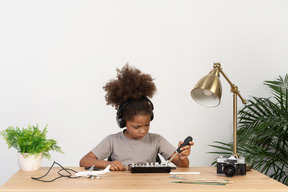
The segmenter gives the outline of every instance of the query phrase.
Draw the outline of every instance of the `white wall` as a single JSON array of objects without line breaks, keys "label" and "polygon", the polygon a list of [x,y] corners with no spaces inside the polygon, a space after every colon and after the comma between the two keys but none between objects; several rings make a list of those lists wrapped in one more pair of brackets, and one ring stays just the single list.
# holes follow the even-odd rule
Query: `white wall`
[{"label": "white wall", "polygon": [[[48,137],[58,140],[66,155],[52,152],[52,161],[43,160],[42,166],[50,166],[54,160],[65,166],[78,166],[79,159],[84,155],[107,135],[120,131],[115,122],[115,110],[105,103],[103,87],[107,81],[116,76],[116,68],[122,68],[127,62],[154,77],[158,92],[152,100],[155,106],[155,118],[151,124],[151,132],[156,132],[161,134],[175,145],[189,135],[193,136],[195,144],[190,155],[190,166],[209,166],[216,156],[206,153],[214,149],[209,146],[214,140],[232,141],[232,96],[229,85],[222,76],[223,94],[221,105],[212,109],[203,107],[195,103],[190,96],[190,91],[198,80],[211,70],[214,62],[220,62],[225,72],[247,100],[251,96],[269,96],[269,91],[263,85],[263,80],[274,80],[280,75],[285,75],[288,71],[288,14],[287,9],[288,1],[284,0],[142,0],[52,0],[42,1],[0,0],[0,131],[10,126],[26,127],[38,123],[42,128],[48,123]],[[18,170],[15,150],[7,148],[5,141],[0,138],[0,186]],[[237,106],[242,107],[240,99]]]}]

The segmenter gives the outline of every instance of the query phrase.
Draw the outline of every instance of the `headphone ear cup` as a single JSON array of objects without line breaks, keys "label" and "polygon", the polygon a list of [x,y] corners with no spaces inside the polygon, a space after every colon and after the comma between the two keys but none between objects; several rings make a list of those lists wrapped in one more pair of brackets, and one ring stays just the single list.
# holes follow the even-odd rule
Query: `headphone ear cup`
[{"label": "headphone ear cup", "polygon": [[120,128],[124,128],[126,126],[126,122],[124,118],[120,116],[118,115],[120,114],[117,114],[116,119],[116,121],[118,125]]},{"label": "headphone ear cup", "polygon": [[120,128],[124,128],[126,125],[126,121],[124,117],[123,116],[123,108],[129,104],[130,102],[130,100],[125,101],[123,104],[120,105],[120,106],[118,110],[117,109],[116,118],[117,123]]},{"label": "headphone ear cup", "polygon": [[150,119],[151,122],[154,118],[154,113],[152,112]]},{"label": "headphone ear cup", "polygon": [[120,128],[124,128],[126,126],[126,122],[124,118],[120,118],[118,122],[120,123],[118,124]]}]

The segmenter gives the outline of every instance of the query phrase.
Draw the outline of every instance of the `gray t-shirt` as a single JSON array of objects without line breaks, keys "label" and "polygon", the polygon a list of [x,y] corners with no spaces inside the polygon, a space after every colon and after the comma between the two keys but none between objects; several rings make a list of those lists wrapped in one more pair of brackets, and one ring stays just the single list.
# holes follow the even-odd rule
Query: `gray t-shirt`
[{"label": "gray t-shirt", "polygon": [[109,135],[100,142],[96,147],[90,151],[95,154],[97,158],[101,160],[105,159],[109,157],[114,161],[115,160],[119,161],[123,164],[127,164],[138,163],[136,164],[145,163],[153,163],[156,161],[156,157],[158,153],[166,160],[175,152],[176,148],[164,138],[161,135],[153,133],[147,133],[143,138],[139,140],[135,140],[127,138],[122,131],[118,133]]}]

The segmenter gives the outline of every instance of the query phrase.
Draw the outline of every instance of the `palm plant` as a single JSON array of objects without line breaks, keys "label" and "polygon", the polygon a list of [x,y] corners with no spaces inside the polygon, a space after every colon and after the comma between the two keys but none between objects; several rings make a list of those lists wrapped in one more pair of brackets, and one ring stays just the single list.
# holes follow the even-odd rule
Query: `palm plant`
[{"label": "palm plant", "polygon": [[[276,180],[288,185],[288,109],[288,74],[283,79],[280,75],[276,81],[264,81],[264,85],[269,87],[273,96],[268,98],[256,97],[249,99],[248,104],[239,111],[237,136],[238,140],[238,151],[239,155],[244,156],[247,162],[250,162],[253,166],[253,168],[267,175]],[[223,150],[216,152],[210,152],[223,155],[231,155],[233,150],[233,143],[227,143],[216,141],[214,145],[209,145],[215,148]]]}]

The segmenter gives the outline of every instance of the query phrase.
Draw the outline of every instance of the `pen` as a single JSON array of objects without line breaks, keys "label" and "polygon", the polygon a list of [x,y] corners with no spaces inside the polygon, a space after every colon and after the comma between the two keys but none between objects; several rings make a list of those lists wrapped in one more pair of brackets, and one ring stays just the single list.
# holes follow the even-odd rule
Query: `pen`
[{"label": "pen", "polygon": [[175,151],[175,154],[171,157],[173,158],[170,158],[167,162],[167,166],[177,154],[182,152],[180,149],[185,146],[190,144],[188,143],[194,139],[190,136],[189,136],[184,140],[183,144],[181,144],[179,148]]}]

